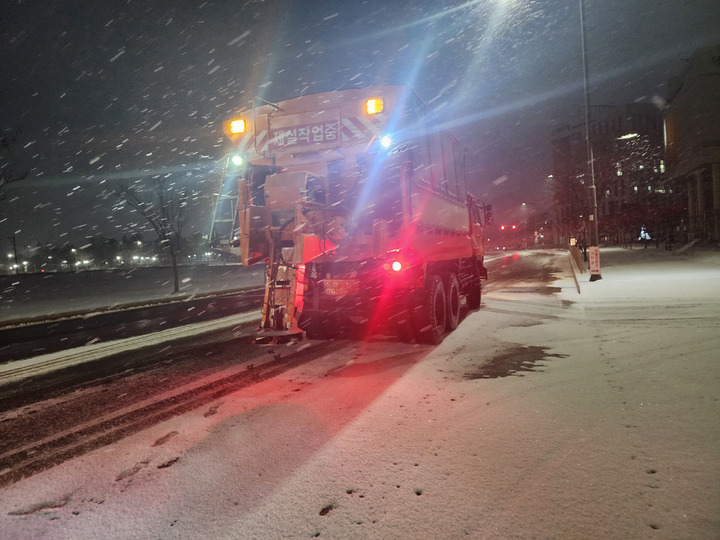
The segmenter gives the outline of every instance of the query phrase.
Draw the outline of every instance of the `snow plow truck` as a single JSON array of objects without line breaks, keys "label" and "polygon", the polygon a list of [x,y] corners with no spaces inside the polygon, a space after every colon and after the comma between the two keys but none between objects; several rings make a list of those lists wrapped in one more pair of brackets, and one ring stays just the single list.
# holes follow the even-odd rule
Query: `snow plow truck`
[{"label": "snow plow truck", "polygon": [[239,255],[243,265],[266,263],[266,286],[257,341],[272,342],[304,334],[311,338],[333,337],[337,332],[354,326],[365,332],[396,333],[403,340],[437,344],[458,325],[462,297],[470,309],[480,308],[483,279],[488,279],[484,264],[483,221],[491,216],[487,208],[467,192],[464,149],[452,134],[429,123],[426,104],[408,87],[380,86],[305,95],[273,104],[257,98],[250,106],[222,124],[224,133],[237,148],[229,159],[216,204],[211,235],[212,247]]}]

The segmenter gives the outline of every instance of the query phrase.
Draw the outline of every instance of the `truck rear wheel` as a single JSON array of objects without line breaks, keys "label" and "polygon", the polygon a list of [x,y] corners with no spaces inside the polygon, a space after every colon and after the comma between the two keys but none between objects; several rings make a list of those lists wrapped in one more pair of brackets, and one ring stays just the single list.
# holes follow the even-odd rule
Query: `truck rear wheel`
[{"label": "truck rear wheel", "polygon": [[475,310],[479,309],[481,304],[482,288],[482,280],[478,277],[472,280],[474,281],[470,285],[469,291],[466,297],[467,305],[470,310]]},{"label": "truck rear wheel", "polygon": [[419,339],[424,343],[435,345],[439,344],[442,340],[445,332],[446,325],[447,305],[445,292],[442,280],[438,275],[430,275],[424,292],[425,302],[423,302],[424,306],[418,312],[419,323],[417,327],[419,330]]},{"label": "truck rear wheel", "polygon": [[414,322],[416,318],[414,314],[415,305],[412,294],[408,294],[401,297],[397,298],[397,312],[393,318],[393,322],[395,327],[395,332],[400,340],[406,343],[409,343],[417,338]]},{"label": "truck rear wheel", "polygon": [[408,319],[404,319],[396,321],[395,328],[396,333],[400,341],[407,343],[411,342],[416,338],[413,326],[412,321]]},{"label": "truck rear wheel", "polygon": [[298,325],[301,329],[305,331],[307,339],[328,339],[329,335],[327,324],[327,319],[319,314],[315,314],[309,315],[303,314],[300,318]]},{"label": "truck rear wheel", "polygon": [[448,331],[452,331],[457,328],[459,323],[460,311],[460,303],[459,282],[455,273],[451,272],[448,276],[447,281],[447,289],[446,293],[447,301],[447,305],[446,326]]}]

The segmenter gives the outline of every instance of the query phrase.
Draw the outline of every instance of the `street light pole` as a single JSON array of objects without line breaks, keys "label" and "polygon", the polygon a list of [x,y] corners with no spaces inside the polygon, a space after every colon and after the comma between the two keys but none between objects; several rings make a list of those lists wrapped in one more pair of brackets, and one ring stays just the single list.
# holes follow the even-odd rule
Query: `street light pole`
[{"label": "street light pole", "polygon": [[581,43],[584,91],[585,123],[585,134],[587,158],[587,165],[591,183],[590,189],[590,195],[592,199],[592,213],[590,216],[591,225],[590,230],[590,246],[589,250],[590,258],[590,282],[596,281],[602,278],[600,271],[599,244],[599,238],[597,214],[597,198],[595,180],[594,159],[590,133],[590,112],[587,55],[585,26],[584,5],[584,0],[579,0],[579,4],[581,35]]},{"label": "street light pole", "polygon": [[19,266],[17,260],[18,262],[17,245],[15,235],[12,235],[7,238],[12,241],[13,249],[13,257],[15,272],[16,275],[19,275]]}]

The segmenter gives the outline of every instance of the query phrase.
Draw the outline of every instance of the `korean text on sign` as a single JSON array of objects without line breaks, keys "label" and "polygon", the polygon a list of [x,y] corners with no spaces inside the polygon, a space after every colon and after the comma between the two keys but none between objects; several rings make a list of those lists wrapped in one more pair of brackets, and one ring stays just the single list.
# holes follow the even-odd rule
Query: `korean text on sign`
[{"label": "korean text on sign", "polygon": [[276,147],[289,147],[299,145],[336,142],[338,137],[338,127],[337,122],[323,122],[325,123],[311,124],[300,126],[296,126],[274,130],[273,135],[272,144]]},{"label": "korean text on sign", "polygon": [[595,246],[591,246],[588,250],[589,258],[589,265],[591,274],[600,274],[600,254],[599,247]]}]

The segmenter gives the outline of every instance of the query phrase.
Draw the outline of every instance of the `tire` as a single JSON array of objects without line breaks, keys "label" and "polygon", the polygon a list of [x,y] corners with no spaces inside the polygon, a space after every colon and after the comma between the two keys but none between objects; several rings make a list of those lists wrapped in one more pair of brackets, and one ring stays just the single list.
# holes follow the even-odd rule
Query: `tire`
[{"label": "tire", "polygon": [[410,343],[416,339],[414,328],[411,320],[409,318],[405,319],[396,321],[395,327],[395,331],[397,336],[400,341],[406,343]]},{"label": "tire", "polygon": [[446,328],[448,331],[452,331],[456,329],[459,323],[460,313],[460,301],[459,282],[456,274],[451,272],[447,278],[446,297],[447,301],[446,318]]},{"label": "tire", "polygon": [[395,332],[399,340],[406,343],[409,343],[417,339],[414,321],[414,308],[413,293],[396,298],[395,303],[396,311],[392,319]]},{"label": "tire", "polygon": [[479,277],[475,277],[470,285],[470,289],[466,297],[466,301],[469,309],[471,310],[475,310],[479,309],[481,305],[482,291],[482,282]]},{"label": "tire", "polygon": [[423,292],[424,300],[421,305],[422,309],[418,310],[417,314],[419,323],[416,327],[419,332],[419,340],[424,343],[434,345],[439,344],[445,335],[447,307],[446,297],[443,283],[440,277],[436,275],[431,275]]},{"label": "tire", "polygon": [[309,339],[327,339],[328,335],[326,323],[326,319],[319,314],[314,314],[310,315],[302,314],[298,323],[299,327],[306,332],[306,337]]}]

